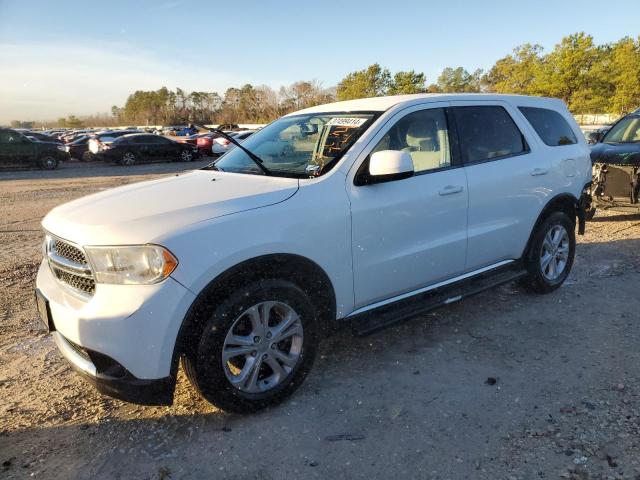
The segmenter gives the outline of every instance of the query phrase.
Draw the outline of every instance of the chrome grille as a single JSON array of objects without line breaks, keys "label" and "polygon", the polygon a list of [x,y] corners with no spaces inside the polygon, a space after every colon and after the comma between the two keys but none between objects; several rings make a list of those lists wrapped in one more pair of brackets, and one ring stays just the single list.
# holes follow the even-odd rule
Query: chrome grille
[{"label": "chrome grille", "polygon": [[86,258],[83,252],[78,248],[68,243],[58,239],[54,239],[52,247],[55,252],[60,256],[75,263],[82,265],[86,265],[87,263]]},{"label": "chrome grille", "polygon": [[70,287],[71,292],[78,294],[82,298],[93,295],[95,291],[95,280],[87,259],[82,249],[66,241],[53,236],[47,235],[46,247],[46,251],[50,267],[56,278],[62,283]]},{"label": "chrome grille", "polygon": [[92,278],[88,278],[80,275],[73,274],[63,270],[57,268],[53,265],[52,269],[57,278],[62,282],[67,284],[73,288],[84,292],[91,295],[95,292],[95,282]]}]

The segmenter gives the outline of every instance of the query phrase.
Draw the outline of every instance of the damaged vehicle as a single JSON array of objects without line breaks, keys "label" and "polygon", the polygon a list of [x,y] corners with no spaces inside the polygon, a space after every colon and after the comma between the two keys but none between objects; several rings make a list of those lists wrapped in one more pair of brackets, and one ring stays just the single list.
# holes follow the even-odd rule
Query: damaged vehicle
[{"label": "damaged vehicle", "polygon": [[235,147],[203,169],[100,192],[54,208],[44,219],[43,259],[35,282],[38,311],[64,357],[102,392],[127,401],[150,404],[171,404],[180,364],[195,389],[212,404],[229,411],[250,412],[278,403],[293,393],[309,374],[319,346],[336,322],[344,322],[362,335],[516,279],[532,293],[549,293],[560,287],[570,273],[575,253],[576,231],[583,234],[585,223],[580,198],[592,175],[588,145],[564,103],[556,99],[508,95],[417,94],[361,99],[316,106],[286,115],[240,142],[219,130]]},{"label": "damaged vehicle", "polygon": [[591,151],[591,157],[593,165],[593,182],[590,189],[591,201],[586,210],[587,219],[592,218],[598,209],[619,211],[629,213],[640,213],[640,110],[622,118],[617,122]]}]

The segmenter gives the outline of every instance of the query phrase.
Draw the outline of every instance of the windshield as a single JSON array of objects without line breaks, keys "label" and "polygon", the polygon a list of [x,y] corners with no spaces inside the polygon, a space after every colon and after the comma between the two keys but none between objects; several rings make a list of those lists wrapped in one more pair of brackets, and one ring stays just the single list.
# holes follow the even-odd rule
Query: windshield
[{"label": "windshield", "polygon": [[623,119],[613,126],[611,130],[607,133],[603,140],[606,143],[631,143],[640,142],[640,117],[628,117]]},{"label": "windshield", "polygon": [[[297,176],[304,177],[321,175],[330,169],[344,154],[377,117],[378,113],[364,112],[366,113],[315,113],[283,117],[241,141],[242,145],[260,158],[266,168],[271,174],[279,176]],[[264,173],[245,152],[238,148],[233,148],[215,163],[215,168],[229,172],[259,174]]]}]

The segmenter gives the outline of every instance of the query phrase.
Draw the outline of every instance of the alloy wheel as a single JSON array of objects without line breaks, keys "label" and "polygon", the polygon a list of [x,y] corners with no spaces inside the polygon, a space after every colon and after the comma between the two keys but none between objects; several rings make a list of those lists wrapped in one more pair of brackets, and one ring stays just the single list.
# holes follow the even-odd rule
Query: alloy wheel
[{"label": "alloy wheel", "polygon": [[569,234],[563,225],[554,225],[547,233],[543,241],[540,256],[540,265],[542,274],[547,281],[556,281],[564,272],[568,263],[570,247]]},{"label": "alloy wheel", "polygon": [[122,157],[121,163],[124,165],[133,165],[135,162],[135,158],[134,154],[130,152],[126,152]]},{"label": "alloy wheel", "polygon": [[226,377],[235,388],[246,393],[260,393],[277,387],[292,372],[300,360],[303,342],[303,328],[299,315],[287,304],[275,301],[265,301],[248,308],[236,318],[226,336],[222,351],[222,360]]}]

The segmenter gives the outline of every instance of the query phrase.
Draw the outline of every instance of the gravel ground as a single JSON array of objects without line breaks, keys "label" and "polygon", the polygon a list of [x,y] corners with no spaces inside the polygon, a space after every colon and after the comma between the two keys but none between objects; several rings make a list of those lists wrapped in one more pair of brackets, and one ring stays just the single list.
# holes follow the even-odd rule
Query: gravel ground
[{"label": "gravel ground", "polygon": [[0,478],[135,478],[139,479],[216,478],[250,479],[317,478],[550,479],[640,479],[640,287],[640,216],[599,213],[579,241],[575,268],[565,285],[553,294],[536,297],[510,284],[367,337],[353,337],[347,328],[324,342],[314,369],[298,393],[280,407],[250,416],[228,415],[200,400],[181,374],[173,407],[139,407],[101,396],[72,371],[40,328],[32,295],[42,236],[39,221],[53,206],[92,192],[185,169],[181,164],[142,165],[129,168],[110,166],[68,166],[54,172],[0,173],[0,420]]}]

